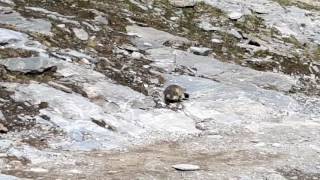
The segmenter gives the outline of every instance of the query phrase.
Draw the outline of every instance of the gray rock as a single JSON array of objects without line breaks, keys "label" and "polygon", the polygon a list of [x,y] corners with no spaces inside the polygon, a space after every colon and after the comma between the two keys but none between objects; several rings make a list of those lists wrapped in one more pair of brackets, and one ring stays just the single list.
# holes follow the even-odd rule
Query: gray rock
[{"label": "gray rock", "polygon": [[[189,44],[191,43],[188,39],[176,36],[173,35],[166,32],[160,31],[150,27],[143,27],[132,25],[134,26],[127,26],[126,29],[128,33],[129,34],[137,36],[137,37],[133,39],[133,42],[138,49],[146,50],[147,49],[153,48],[164,47],[164,42],[169,42],[177,46],[185,44]],[[148,46],[145,46],[146,43],[148,43]]]},{"label": "gray rock", "polygon": [[192,7],[196,5],[197,1],[195,0],[169,0],[169,3],[174,6],[177,7],[183,8],[184,7]]},{"label": "gray rock", "polygon": [[83,29],[75,28],[72,29],[75,35],[78,39],[83,40],[83,41],[88,40],[89,36],[87,32]]},{"label": "gray rock", "polygon": [[138,52],[133,52],[131,55],[133,59],[140,59],[144,57],[144,55]]},{"label": "gray rock", "polygon": [[139,49],[133,46],[128,44],[123,44],[125,45],[120,46],[120,48],[125,50],[134,52],[135,51],[139,51]]},{"label": "gray rock", "polygon": [[45,57],[32,57],[28,58],[13,58],[5,59],[0,61],[0,64],[5,66],[8,70],[17,72],[28,73],[40,73],[51,68],[56,68],[56,64]]},{"label": "gray rock", "polygon": [[201,21],[198,25],[198,27],[206,31],[218,31],[222,29],[220,27],[216,27],[214,26],[210,23],[205,21]]},{"label": "gray rock", "polygon": [[232,30],[227,31],[228,33],[239,39],[242,39],[243,38],[241,34],[235,29],[230,29]]},{"label": "gray rock", "polygon": [[219,44],[223,43],[223,41],[219,39],[211,39],[211,42],[214,43]]},{"label": "gray rock", "polygon": [[175,164],[177,165],[173,165],[172,167],[177,170],[182,171],[193,171],[200,170],[200,167],[198,165],[186,164]]},{"label": "gray rock", "polygon": [[233,20],[237,20],[241,18],[243,15],[242,13],[238,12],[232,12],[228,14],[228,17]]},{"label": "gray rock", "polygon": [[212,49],[204,47],[191,47],[189,48],[190,52],[191,52],[197,55],[208,56],[212,51]]},{"label": "gray rock", "polygon": [[3,114],[1,110],[0,111],[0,120],[5,120],[4,114]]}]

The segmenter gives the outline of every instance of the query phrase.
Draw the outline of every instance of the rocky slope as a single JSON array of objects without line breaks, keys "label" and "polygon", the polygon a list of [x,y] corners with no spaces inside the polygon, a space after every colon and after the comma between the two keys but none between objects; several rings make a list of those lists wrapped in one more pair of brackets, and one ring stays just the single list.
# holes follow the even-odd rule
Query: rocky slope
[{"label": "rocky slope", "polygon": [[[116,1],[104,0],[87,1],[83,0],[50,1],[30,0],[0,0],[0,179],[177,179],[320,179],[320,129],[319,65],[320,55],[320,7],[318,1],[264,0],[120,0]],[[167,105],[163,102],[162,91],[169,84],[178,84],[186,88],[190,95],[190,99],[181,103]],[[182,162],[200,166],[200,171],[180,172],[171,167]]]}]

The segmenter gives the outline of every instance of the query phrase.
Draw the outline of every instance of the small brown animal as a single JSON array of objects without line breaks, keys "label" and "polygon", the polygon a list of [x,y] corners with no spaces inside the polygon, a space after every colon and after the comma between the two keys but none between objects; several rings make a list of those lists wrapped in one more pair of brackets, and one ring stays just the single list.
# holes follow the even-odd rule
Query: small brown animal
[{"label": "small brown animal", "polygon": [[164,91],[164,99],[167,104],[171,103],[180,102],[189,98],[189,94],[185,92],[186,90],[180,86],[176,85],[169,85]]}]

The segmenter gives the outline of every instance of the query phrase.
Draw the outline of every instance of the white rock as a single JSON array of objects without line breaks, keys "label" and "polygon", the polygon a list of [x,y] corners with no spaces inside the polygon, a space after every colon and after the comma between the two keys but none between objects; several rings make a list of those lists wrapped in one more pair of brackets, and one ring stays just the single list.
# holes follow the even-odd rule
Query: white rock
[{"label": "white rock", "polygon": [[142,54],[138,52],[134,52],[131,54],[132,58],[136,59],[140,59],[144,57],[143,54]]},{"label": "white rock", "polygon": [[201,55],[205,56],[209,55],[212,51],[212,49],[204,47],[191,47],[189,48],[190,52],[191,52],[197,55]]},{"label": "white rock", "polygon": [[89,36],[87,32],[83,29],[75,28],[72,29],[75,35],[78,39],[83,40],[83,41],[88,40]]},{"label": "white rock", "polygon": [[211,23],[204,21],[203,21],[199,23],[198,26],[200,28],[206,31],[217,31],[221,30],[221,28],[213,26]]},{"label": "white rock", "polygon": [[186,164],[175,164],[177,165],[173,165],[172,167],[177,170],[184,171],[193,171],[200,170],[200,167],[198,165]]},{"label": "white rock", "polygon": [[152,44],[147,42],[146,41],[143,45],[147,47],[152,47]]},{"label": "white rock", "polygon": [[242,13],[238,12],[232,12],[228,14],[228,17],[233,20],[237,20],[241,18],[243,15]]},{"label": "white rock", "polygon": [[228,33],[234,36],[239,39],[242,39],[242,35],[236,30],[234,29],[232,29],[228,31]]},{"label": "white rock", "polygon": [[195,0],[169,0],[169,3],[174,6],[177,7],[191,7],[195,6],[197,1]]},{"label": "white rock", "polygon": [[170,17],[170,20],[175,21],[179,19],[179,17]]},{"label": "white rock", "polygon": [[222,40],[218,39],[211,39],[212,44],[213,43],[215,43],[219,44],[223,42]]},{"label": "white rock", "polygon": [[5,120],[4,114],[3,114],[1,110],[0,111],[0,120]]},{"label": "white rock", "polygon": [[38,173],[46,173],[49,171],[47,169],[41,168],[32,168],[28,171],[30,171]]}]

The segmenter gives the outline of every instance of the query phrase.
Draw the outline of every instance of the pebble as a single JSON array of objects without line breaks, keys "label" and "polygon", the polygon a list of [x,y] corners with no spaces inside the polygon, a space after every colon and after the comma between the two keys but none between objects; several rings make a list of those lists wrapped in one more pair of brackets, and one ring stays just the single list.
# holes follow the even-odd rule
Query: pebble
[{"label": "pebble", "polygon": [[242,13],[238,12],[232,12],[228,14],[228,17],[233,20],[237,20],[241,18],[243,15]]},{"label": "pebble", "polygon": [[170,17],[170,20],[175,21],[179,19],[179,17]]},{"label": "pebble", "polygon": [[30,171],[40,173],[46,173],[49,171],[47,169],[41,168],[31,168]]},{"label": "pebble", "polygon": [[190,52],[191,52],[197,55],[208,56],[212,51],[212,49],[204,47],[191,47],[189,48]]},{"label": "pebble", "polygon": [[172,167],[177,170],[182,171],[193,171],[200,170],[200,167],[198,165],[186,164],[175,164],[177,165],[173,165]]},{"label": "pebble", "polygon": [[147,47],[152,47],[152,44],[150,43],[145,42],[143,45]]},{"label": "pebble", "polygon": [[133,52],[131,55],[133,59],[140,59],[144,57],[143,54],[142,54],[138,52]]},{"label": "pebble", "polygon": [[223,42],[222,40],[218,39],[211,39],[211,42],[214,43],[219,44]]},{"label": "pebble", "polygon": [[235,29],[232,29],[228,31],[228,33],[234,36],[239,39],[242,39],[243,38],[241,34]]},{"label": "pebble", "polygon": [[193,0],[169,0],[169,2],[172,6],[181,8],[186,7],[192,7],[196,5],[197,1]]},{"label": "pebble", "polygon": [[132,52],[137,51],[139,51],[139,49],[131,45],[127,44],[120,46],[121,49],[124,49]]},{"label": "pebble", "polygon": [[77,38],[84,41],[89,39],[89,35],[88,34],[85,30],[77,28],[74,28],[72,29],[74,33]]}]

